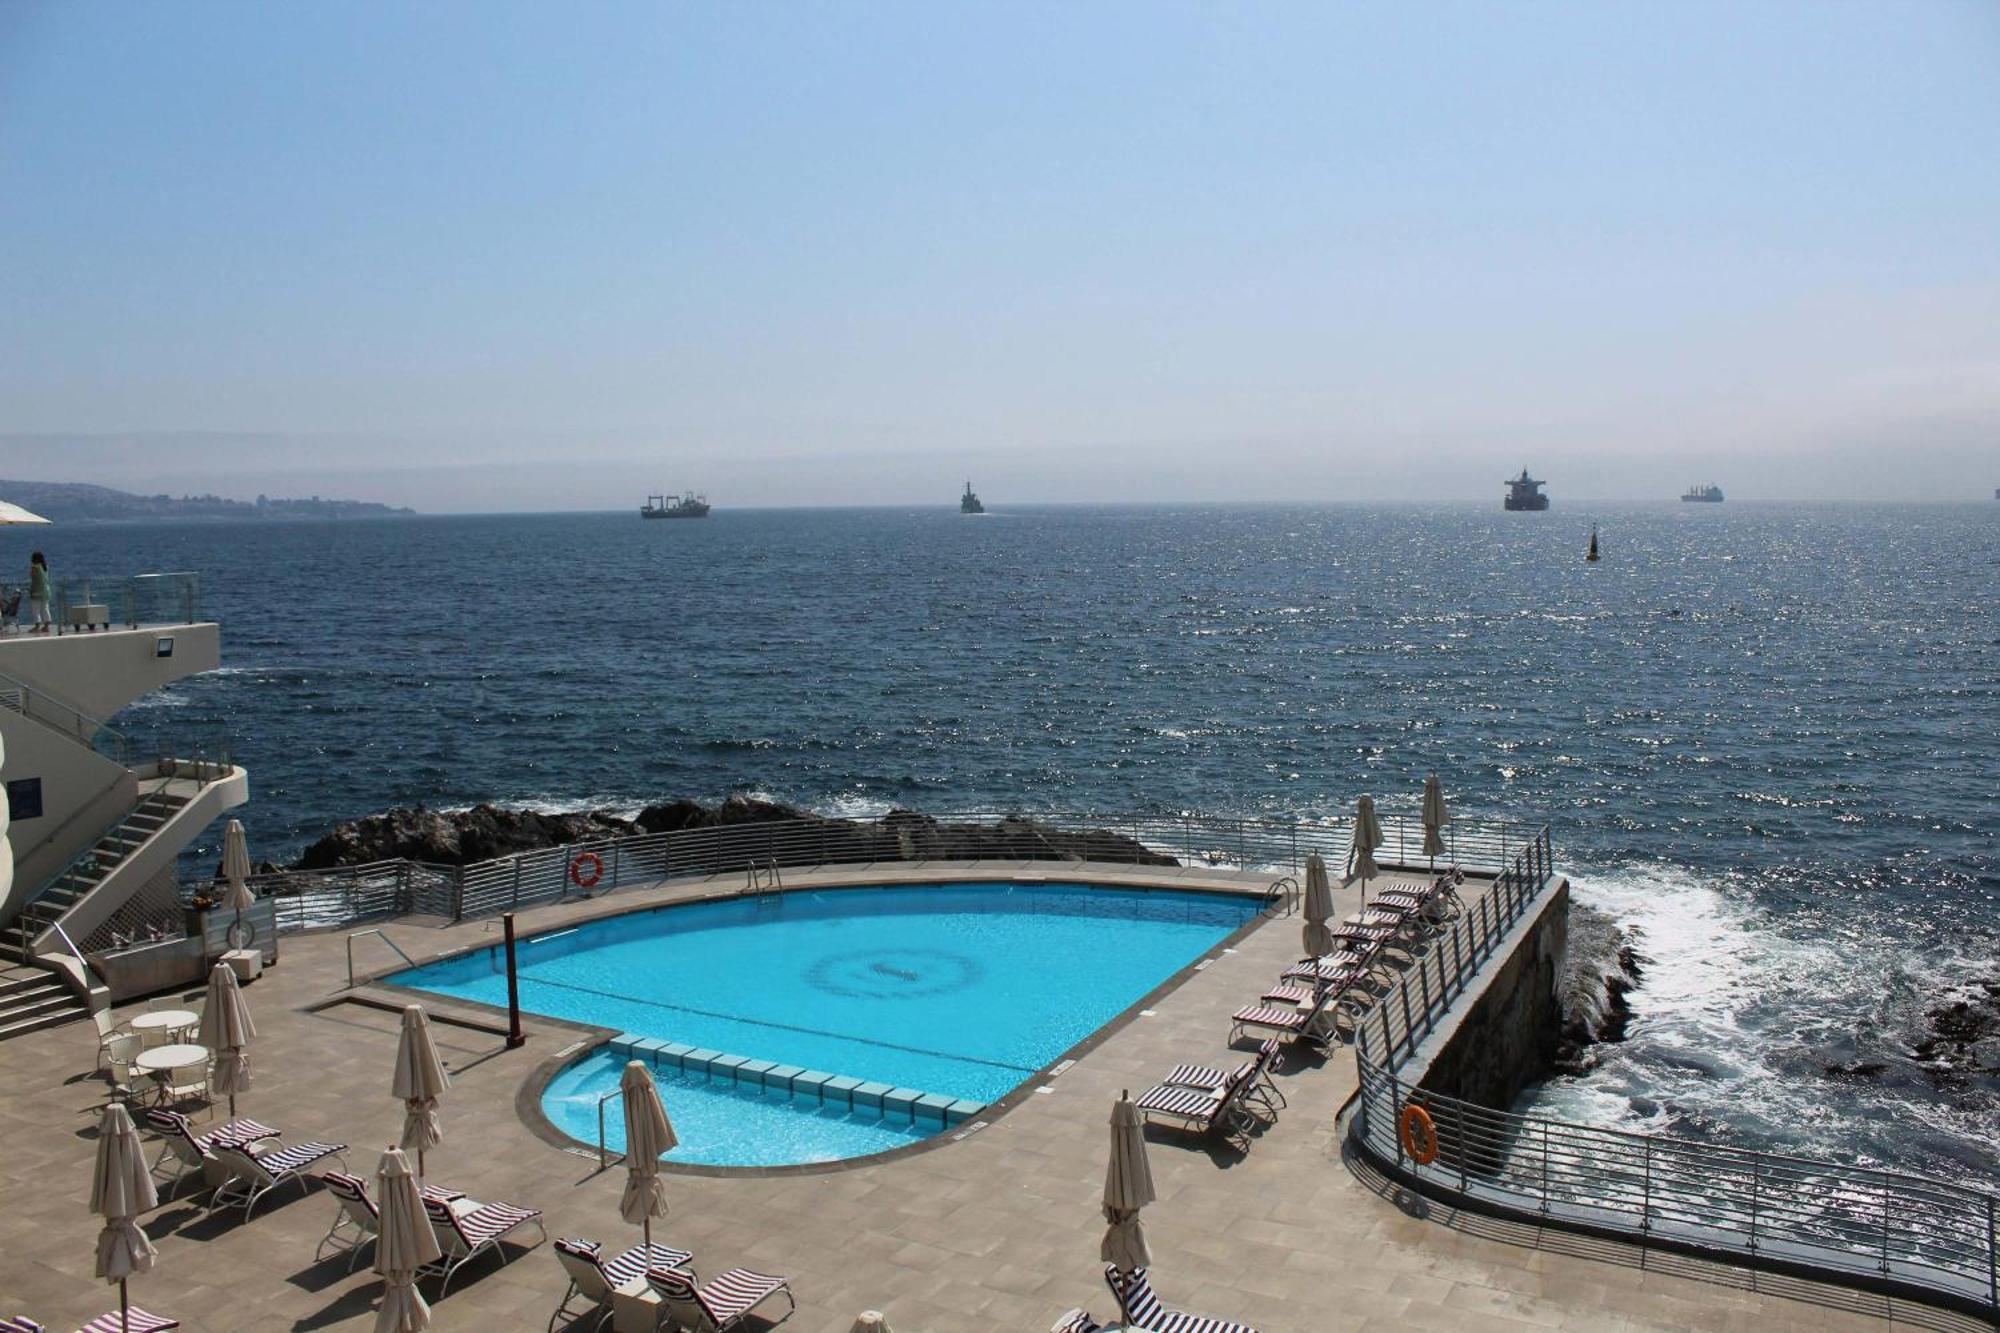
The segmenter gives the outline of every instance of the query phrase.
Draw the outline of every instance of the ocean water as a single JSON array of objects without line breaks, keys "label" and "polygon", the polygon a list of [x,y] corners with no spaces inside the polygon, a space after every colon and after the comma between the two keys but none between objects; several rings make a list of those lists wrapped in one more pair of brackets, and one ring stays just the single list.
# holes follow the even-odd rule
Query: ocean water
[{"label": "ocean water", "polygon": [[[1099,808],[1306,816],[1349,806],[1359,791],[1413,808],[1424,773],[1435,769],[1461,812],[1548,820],[1579,897],[1633,926],[1648,969],[1630,1039],[1534,1095],[1553,1114],[1937,1171],[1994,1170],[2000,1120],[1993,1081],[1944,1087],[1908,1055],[1930,1008],[2000,966],[1995,776],[2000,773],[2000,506],[1569,505],[1511,515],[1493,507],[996,508],[982,519],[940,510],[733,511],[699,522],[643,523],[634,513],[303,524],[54,528],[33,536],[59,573],[199,569],[207,612],[224,620],[226,669],[144,700],[117,722],[145,739],[227,732],[253,774],[252,851],[283,859],[336,821],[395,804],[635,805],[746,789],[830,811]],[[1582,562],[1591,520],[1602,526],[1604,561]]]},{"label": "ocean water", "polygon": [[[1052,884],[1028,888],[999,883],[789,893],[776,905],[741,900],[683,905],[627,915],[530,940],[516,952],[521,1004],[533,1012],[711,1050],[976,1102],[996,1101],[1257,915],[1259,901],[1249,897]],[[507,1003],[504,967],[496,947],[396,973],[396,984],[499,1005]]]}]

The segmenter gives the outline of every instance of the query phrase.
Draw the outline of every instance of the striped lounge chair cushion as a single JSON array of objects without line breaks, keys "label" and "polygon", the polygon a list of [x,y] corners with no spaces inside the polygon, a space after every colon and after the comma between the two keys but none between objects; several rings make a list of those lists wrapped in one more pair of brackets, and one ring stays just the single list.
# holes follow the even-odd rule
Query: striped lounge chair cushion
[{"label": "striped lounge chair cushion", "polygon": [[1098,1324],[1087,1312],[1080,1308],[1074,1308],[1062,1314],[1051,1327],[1050,1333],[1100,1333],[1103,1326]]},{"label": "striped lounge chair cushion", "polygon": [[1313,984],[1289,983],[1275,986],[1265,992],[1261,998],[1264,1002],[1272,1004],[1289,1004],[1311,1003],[1315,1001],[1315,990]]},{"label": "striped lounge chair cushion", "polygon": [[657,1244],[648,1247],[643,1245],[631,1248],[608,1261],[599,1261],[609,1283],[615,1288],[642,1276],[651,1269],[671,1269],[683,1267],[692,1261],[691,1252]]},{"label": "striped lounge chair cushion", "polygon": [[122,1329],[132,1333],[159,1333],[164,1330],[179,1329],[180,1321],[151,1314],[135,1307],[130,1307],[123,1322],[119,1311],[113,1311],[93,1319],[81,1326],[79,1333],[120,1333]]},{"label": "striped lounge chair cushion", "polygon": [[1356,955],[1341,954],[1320,959],[1306,960],[1294,965],[1284,973],[1283,979],[1289,981],[1320,981],[1332,985],[1344,985],[1359,980],[1365,972],[1365,966]]},{"label": "striped lounge chair cushion", "polygon": [[739,1268],[728,1271],[714,1278],[696,1293],[696,1298],[719,1325],[739,1317],[768,1296],[787,1285],[787,1279]]},{"label": "striped lounge chair cushion", "polygon": [[366,1184],[360,1177],[337,1171],[329,1171],[323,1174],[322,1179],[329,1191],[336,1195],[354,1200],[365,1205],[370,1212],[379,1215],[379,1211],[367,1189]]},{"label": "striped lounge chair cushion", "polygon": [[1159,1085],[1147,1091],[1135,1104],[1143,1112],[1147,1111],[1204,1121],[1211,1119],[1224,1100],[1209,1091],[1192,1088]]},{"label": "striped lounge chair cushion", "polygon": [[10,1318],[0,1318],[0,1333],[46,1333],[43,1325],[24,1316],[15,1316]]},{"label": "striped lounge chair cushion", "polygon": [[1136,1269],[1127,1274],[1113,1268],[1107,1268],[1107,1279],[1120,1300],[1129,1321],[1153,1333],[1255,1333],[1254,1329],[1232,1322],[1170,1310],[1163,1305],[1150,1286],[1148,1269]]},{"label": "striped lounge chair cushion", "polygon": [[1174,1067],[1163,1081],[1167,1085],[1192,1088],[1215,1089],[1225,1086],[1232,1076],[1229,1072],[1217,1068],[1182,1064]]},{"label": "striped lounge chair cushion", "polygon": [[252,1160],[263,1170],[274,1177],[288,1175],[322,1159],[345,1151],[346,1145],[310,1142],[293,1145],[285,1145],[254,1156]]},{"label": "striped lounge chair cushion", "polygon": [[232,1121],[196,1139],[197,1143],[204,1148],[239,1146],[278,1136],[278,1130],[247,1118]]},{"label": "striped lounge chair cushion", "polygon": [[427,1201],[427,1207],[439,1209],[448,1217],[469,1245],[476,1246],[487,1242],[526,1222],[541,1217],[541,1210],[522,1208],[503,1203],[484,1204],[474,1211],[461,1215],[453,1215],[447,1205],[432,1204]]},{"label": "striped lounge chair cushion", "polygon": [[1258,1005],[1238,1011],[1233,1020],[1237,1025],[1267,1027],[1290,1032],[1303,1031],[1310,1015],[1292,1006],[1278,1006]]}]

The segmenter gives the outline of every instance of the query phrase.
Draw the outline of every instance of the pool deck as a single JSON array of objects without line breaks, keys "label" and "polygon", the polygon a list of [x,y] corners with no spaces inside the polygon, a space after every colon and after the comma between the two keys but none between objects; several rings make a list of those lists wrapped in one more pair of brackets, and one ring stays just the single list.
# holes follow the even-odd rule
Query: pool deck
[{"label": "pool deck", "polygon": [[[1242,1154],[1160,1129],[1148,1133],[1158,1201],[1144,1212],[1157,1290],[1171,1305],[1281,1333],[1355,1329],[1813,1330],[1985,1327],[1972,1319],[1899,1300],[1429,1207],[1412,1216],[1381,1181],[1343,1160],[1334,1118],[1357,1084],[1346,1050],[1279,1076],[1289,1107]],[[898,1333],[1045,1329],[1071,1305],[1114,1315],[1097,1260],[1108,1113],[1121,1088],[1140,1092],[1176,1062],[1230,1063],[1228,1018],[1298,956],[1299,918],[1269,920],[1084,1053],[1075,1065],[960,1142],[818,1173],[670,1174],[671,1209],[657,1237],[693,1251],[705,1276],[736,1265],[790,1276],[800,1307],[785,1329],[846,1333],[860,1310],[882,1309]],[[63,1330],[116,1306],[116,1291],[91,1277],[96,1222],[86,1209],[101,1081],[92,1074],[94,1030],[80,1023],[0,1044],[7,1086],[0,1098],[0,1314],[25,1313]],[[365,1175],[401,1128],[401,1107],[388,1092],[398,1016],[345,996],[399,1003],[407,993],[365,984],[348,992],[345,932],[284,937],[281,962],[245,990],[260,1033],[251,1051],[255,1084],[237,1108],[298,1138],[350,1142],[349,1167]],[[379,1285],[365,1264],[350,1277],[344,1256],[313,1263],[336,1206],[318,1189],[274,1193],[249,1222],[169,1200],[145,1222],[161,1253],[156,1270],[133,1280],[133,1302],[195,1330],[368,1330]],[[639,1238],[616,1214],[624,1173],[543,1141],[516,1108],[522,1089],[580,1037],[576,1027],[528,1020],[529,1042],[513,1052],[489,1029],[490,1011],[443,1001],[430,1005],[454,1085],[442,1104],[445,1144],[430,1154],[430,1177],[477,1197],[544,1208],[551,1236],[582,1235],[621,1249]],[[433,1309],[438,1330],[544,1328],[567,1283],[547,1247],[497,1267],[489,1260],[467,1268]],[[983,864],[962,875],[936,865],[786,876],[787,887],[1010,876],[1262,890],[1269,880],[1203,870]],[[635,890],[521,913],[524,932],[732,888],[722,879]],[[387,922],[388,935],[418,960],[496,940],[496,922],[443,923]],[[401,965],[377,940],[358,940],[358,969]],[[1359,906],[1352,888],[1339,894],[1343,913]]]}]

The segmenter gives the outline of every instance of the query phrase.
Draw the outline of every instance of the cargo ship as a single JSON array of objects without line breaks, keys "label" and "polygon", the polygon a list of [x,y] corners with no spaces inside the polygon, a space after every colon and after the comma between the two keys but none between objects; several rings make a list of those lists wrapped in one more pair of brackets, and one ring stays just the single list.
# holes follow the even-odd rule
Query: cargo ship
[{"label": "cargo ship", "polygon": [[640,512],[644,519],[682,518],[704,518],[709,515],[711,506],[705,497],[690,492],[684,495],[650,496]]},{"label": "cargo ship", "polygon": [[971,486],[968,479],[960,503],[960,513],[965,514],[984,514],[986,510],[983,504]]},{"label": "cargo ship", "polygon": [[1504,508],[1509,511],[1544,511],[1550,508],[1550,499],[1540,489],[1546,482],[1530,478],[1525,466],[1519,477],[1506,482],[1509,490],[1504,502]]},{"label": "cargo ship", "polygon": [[1724,494],[1720,487],[1713,484],[1703,486],[1691,486],[1681,497],[1684,502],[1713,503],[1723,502]]}]

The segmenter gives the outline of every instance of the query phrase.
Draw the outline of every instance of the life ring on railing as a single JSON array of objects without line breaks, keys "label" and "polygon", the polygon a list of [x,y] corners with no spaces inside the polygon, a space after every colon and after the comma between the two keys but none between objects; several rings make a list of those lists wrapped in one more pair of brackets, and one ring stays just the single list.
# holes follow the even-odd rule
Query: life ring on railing
[{"label": "life ring on railing", "polygon": [[1429,1165],[1437,1159],[1439,1148],[1438,1134],[1432,1118],[1421,1105],[1410,1103],[1405,1106],[1400,1118],[1401,1141],[1407,1154],[1419,1165]]},{"label": "life ring on railing", "polygon": [[573,860],[570,867],[569,877],[577,887],[587,890],[596,886],[603,877],[603,861],[596,853],[585,852]]}]

